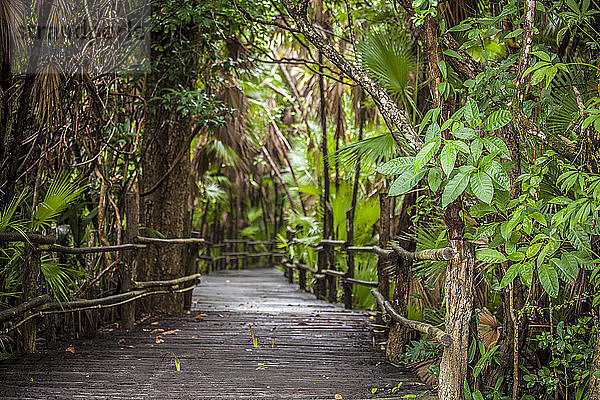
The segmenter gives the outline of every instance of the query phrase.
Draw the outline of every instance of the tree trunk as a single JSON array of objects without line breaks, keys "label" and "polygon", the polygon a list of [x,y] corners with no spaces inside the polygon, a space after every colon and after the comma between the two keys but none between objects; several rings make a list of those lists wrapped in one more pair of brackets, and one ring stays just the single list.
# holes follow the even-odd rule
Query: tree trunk
[{"label": "tree trunk", "polygon": [[[396,311],[401,315],[408,318],[408,310],[410,282],[410,271],[412,266],[412,262],[403,258],[399,258],[396,266],[395,281],[392,303]],[[386,349],[386,355],[389,360],[393,362],[399,362],[403,349],[409,338],[407,328],[397,323],[392,324],[388,337],[388,341]],[[414,205],[416,201],[417,193],[413,192],[405,195],[403,200],[400,218],[399,234],[405,234],[410,231],[411,218],[413,213],[410,214],[408,209]],[[400,235],[399,244],[401,247],[409,251],[415,251],[416,245],[415,240],[410,240],[402,239],[402,235]]]},{"label": "tree trunk", "polygon": [[446,314],[445,321],[445,332],[451,335],[453,340],[451,345],[444,348],[440,368],[438,395],[440,399],[449,400],[463,400],[463,383],[467,375],[469,339],[469,322],[472,316],[473,296],[474,250],[474,246],[467,241],[454,239],[450,241],[451,246],[456,252],[454,259],[449,262],[446,270],[445,293]]}]

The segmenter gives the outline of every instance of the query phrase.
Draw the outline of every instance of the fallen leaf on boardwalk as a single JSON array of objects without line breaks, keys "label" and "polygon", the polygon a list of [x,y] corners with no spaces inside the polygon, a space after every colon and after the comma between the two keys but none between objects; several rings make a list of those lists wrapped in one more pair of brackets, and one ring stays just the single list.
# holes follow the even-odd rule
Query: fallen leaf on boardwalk
[{"label": "fallen leaf on boardwalk", "polygon": [[228,283],[232,282],[229,280],[224,281],[227,283]]},{"label": "fallen leaf on boardwalk", "polygon": [[75,352],[76,352],[74,347],[70,346],[69,348],[68,346],[65,350],[65,352],[69,352],[75,354]]},{"label": "fallen leaf on boardwalk", "polygon": [[303,326],[307,325],[307,323],[303,321],[300,322],[296,325]]},{"label": "fallen leaf on boardwalk", "polygon": [[199,315],[202,317],[207,317],[207,314],[203,313]]},{"label": "fallen leaf on boardwalk", "polygon": [[127,341],[123,338],[119,340],[118,343],[119,344],[123,344]]},{"label": "fallen leaf on boardwalk", "polygon": [[159,322],[157,321],[153,322],[149,325],[155,325],[153,326],[159,325]]},{"label": "fallen leaf on boardwalk", "polygon": [[197,339],[201,339],[201,336],[199,335],[195,335],[197,336],[192,336],[192,338]]},{"label": "fallen leaf on boardwalk", "polygon": [[195,320],[199,322],[203,320],[205,318],[201,315],[196,315],[195,318]]},{"label": "fallen leaf on boardwalk", "polygon": [[164,332],[164,329],[160,328],[155,328],[157,329],[153,329],[150,333],[152,334]]},{"label": "fallen leaf on boardwalk", "polygon": [[180,330],[178,329],[176,329],[174,330],[165,331],[163,334],[164,335],[176,335]]},{"label": "fallen leaf on boardwalk", "polygon": [[155,343],[159,344],[164,342],[164,341],[161,336],[157,336],[155,340]]},{"label": "fallen leaf on boardwalk", "polygon": [[343,396],[339,394],[335,394],[334,399],[338,400],[342,400],[343,398]]},{"label": "fallen leaf on boardwalk", "polygon": [[324,336],[322,335],[317,334],[313,336],[317,337],[315,338],[321,338]]}]

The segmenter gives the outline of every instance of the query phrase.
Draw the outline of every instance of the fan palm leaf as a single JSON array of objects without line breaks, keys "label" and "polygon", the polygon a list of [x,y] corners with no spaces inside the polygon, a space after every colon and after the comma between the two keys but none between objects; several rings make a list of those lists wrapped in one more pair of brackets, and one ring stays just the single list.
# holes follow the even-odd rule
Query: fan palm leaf
[{"label": "fan palm leaf", "polygon": [[390,91],[396,94],[403,94],[408,84],[409,72],[417,68],[416,62],[411,50],[411,42],[403,35],[394,31],[379,30],[367,34],[362,41],[358,42],[356,48],[363,67],[369,75]]}]

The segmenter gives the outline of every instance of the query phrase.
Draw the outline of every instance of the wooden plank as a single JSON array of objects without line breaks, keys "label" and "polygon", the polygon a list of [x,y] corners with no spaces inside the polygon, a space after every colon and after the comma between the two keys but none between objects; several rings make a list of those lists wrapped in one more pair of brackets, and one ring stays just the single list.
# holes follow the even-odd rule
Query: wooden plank
[{"label": "wooden plank", "polygon": [[[348,310],[317,299],[312,295],[298,290],[298,285],[287,283],[276,269],[253,269],[249,270],[227,270],[203,277],[203,283],[194,290],[191,313],[187,315],[153,318],[137,324],[128,332],[116,330],[100,334],[94,339],[70,341],[36,354],[0,362],[0,391],[2,399],[141,399],[158,398],[181,399],[288,399],[311,400],[331,399],[338,393],[345,399],[398,399],[407,394],[418,395],[430,389],[405,368],[386,364],[382,350],[374,349],[370,315],[358,310]],[[254,347],[248,324],[252,325],[258,341],[258,347]],[[434,399],[435,392],[428,392],[422,399]],[[180,372],[175,369],[174,356],[180,361]],[[69,346],[74,347],[75,353],[64,351]],[[391,392],[400,383],[400,391]],[[165,335],[170,329],[175,334]],[[158,335],[163,342],[157,344]]]}]

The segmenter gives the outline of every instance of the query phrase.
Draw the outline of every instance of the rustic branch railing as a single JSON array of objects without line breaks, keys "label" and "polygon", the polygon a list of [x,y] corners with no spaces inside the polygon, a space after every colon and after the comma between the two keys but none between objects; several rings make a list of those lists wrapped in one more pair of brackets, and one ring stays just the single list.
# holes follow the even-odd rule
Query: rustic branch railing
[{"label": "rustic branch railing", "polygon": [[[70,247],[56,244],[56,237],[52,235],[44,235],[36,233],[0,232],[0,243],[11,242],[24,242],[25,246],[34,250],[29,253],[37,256],[37,260],[27,259],[25,263],[39,264],[40,252],[48,252],[81,255],[124,251],[126,255],[121,262],[116,261],[102,271],[98,276],[88,283],[87,287],[97,282],[99,277],[113,267],[121,265],[121,293],[94,299],[81,299],[60,302],[54,301],[51,295],[47,294],[27,299],[17,306],[0,311],[0,323],[4,323],[5,327],[0,333],[6,333],[20,326],[28,327],[23,336],[24,350],[31,352],[35,350],[35,318],[55,313],[62,313],[122,306],[121,319],[123,328],[129,328],[133,325],[134,315],[133,301],[150,295],[188,292],[196,286],[201,274],[194,274],[176,279],[164,281],[135,282],[130,264],[135,262],[135,255],[130,256],[126,254],[151,246],[168,246],[187,245],[197,249],[201,245],[205,250],[205,255],[196,258],[207,263],[207,272],[229,266],[240,268],[249,267],[251,258],[261,265],[278,257],[283,257],[283,252],[273,250],[278,241],[252,241],[245,239],[226,239],[221,243],[213,244],[199,237],[183,238],[151,238],[137,235],[137,218],[131,218],[126,229],[126,240],[134,242],[108,246]],[[18,318],[22,318],[17,323],[11,322]],[[135,209],[130,215],[136,215]],[[198,236],[193,231],[192,236]]]},{"label": "rustic branch railing", "polygon": [[[378,289],[381,285],[382,277],[378,275],[378,281],[362,281],[354,278],[354,271],[349,268],[347,272],[338,271],[334,268],[319,268],[315,270],[303,264],[288,260],[283,263],[289,280],[293,282],[293,271],[298,269],[298,282],[301,289],[306,290],[306,271],[310,272],[317,281],[314,288],[315,296],[330,300],[337,296],[337,287],[329,283],[325,284],[328,279],[340,279],[344,287],[344,304],[346,308],[352,308],[352,297],[351,285],[358,285],[371,287],[371,293],[376,300],[382,313],[388,315],[395,321],[405,327],[427,334],[444,346],[450,346],[453,340],[451,335],[434,326],[418,321],[411,320],[401,315]],[[389,243],[390,249],[385,249],[378,246],[349,246],[347,242],[336,240],[325,239],[317,243],[308,244],[293,238],[288,237],[287,246],[302,245],[311,247],[314,251],[326,253],[323,259],[329,259],[328,254],[332,254],[335,247],[339,252],[354,253],[371,253],[376,255],[380,261],[397,264],[405,260],[411,260],[450,261],[456,256],[455,251],[449,247],[437,249],[429,249],[413,252],[407,251],[393,241]]]},{"label": "rustic branch railing", "polygon": [[384,299],[383,295],[375,288],[370,291],[375,298],[381,310],[392,318],[397,322],[405,326],[426,334],[435,339],[441,344],[445,346],[450,346],[452,343],[452,337],[440,329],[429,324],[418,321],[410,320],[402,316],[395,310],[390,302]]}]

